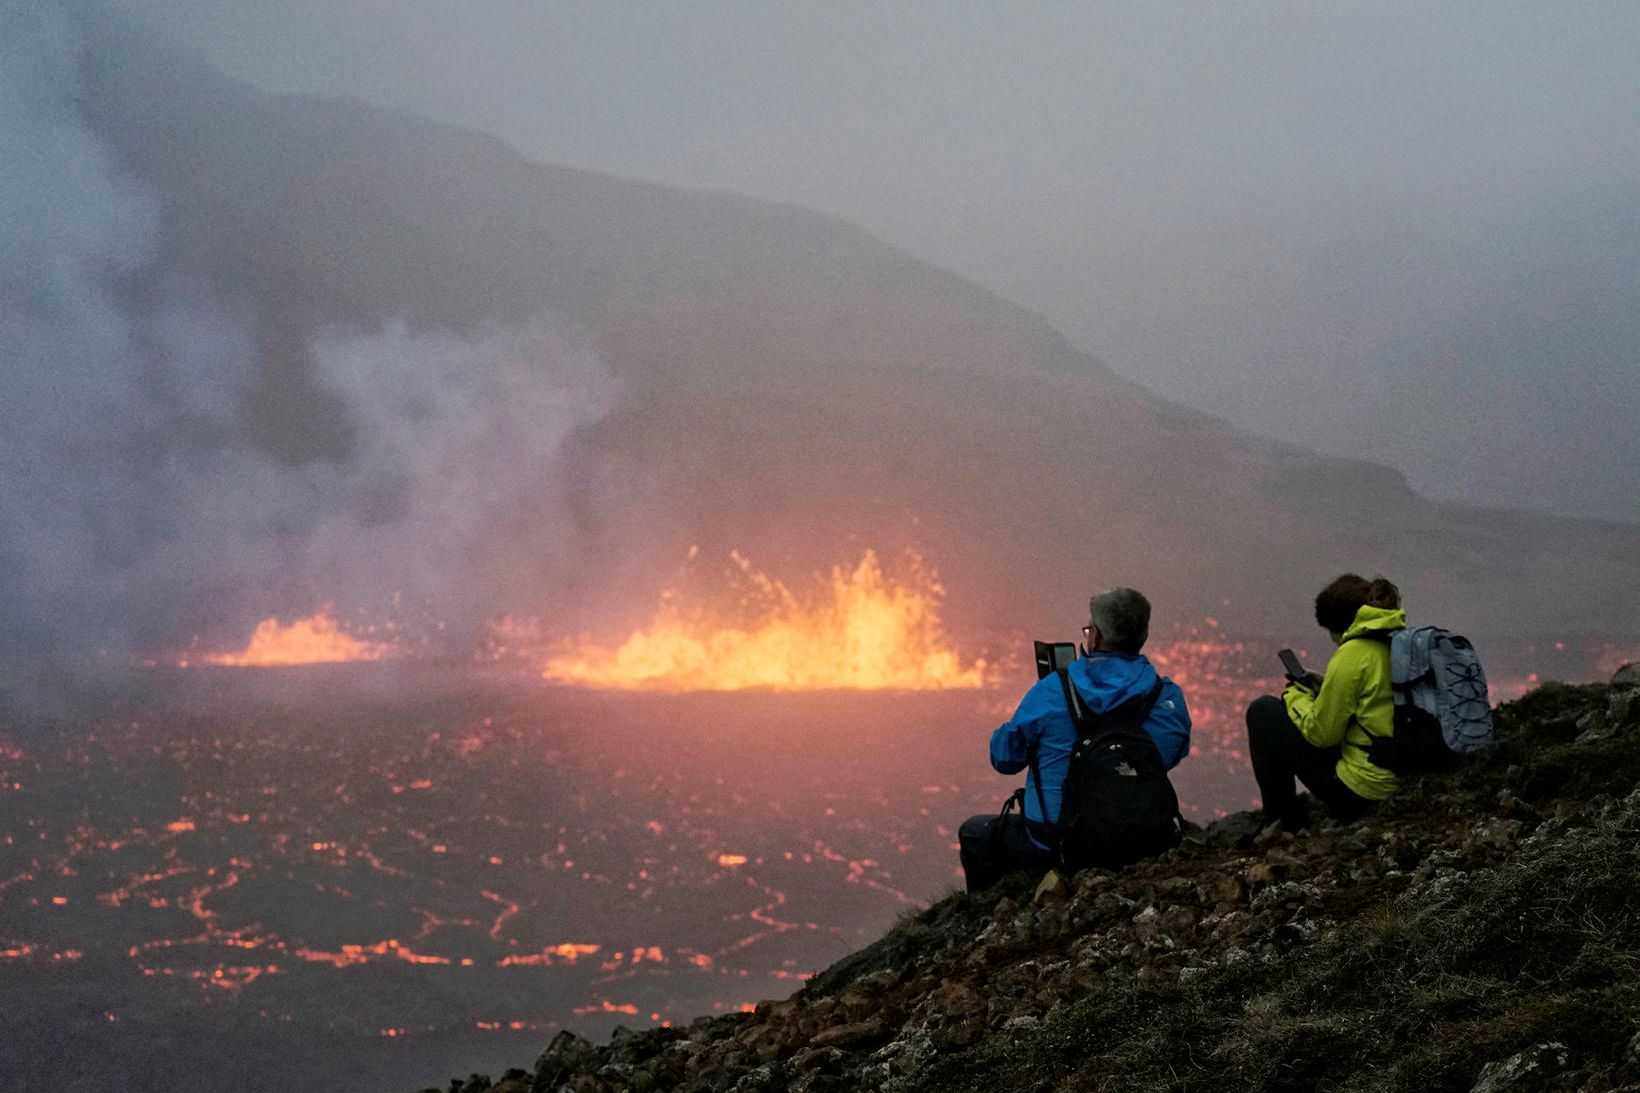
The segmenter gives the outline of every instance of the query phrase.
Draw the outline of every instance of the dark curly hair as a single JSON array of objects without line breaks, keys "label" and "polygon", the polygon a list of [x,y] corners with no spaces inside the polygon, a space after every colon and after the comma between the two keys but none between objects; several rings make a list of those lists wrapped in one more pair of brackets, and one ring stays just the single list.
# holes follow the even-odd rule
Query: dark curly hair
[{"label": "dark curly hair", "polygon": [[1370,581],[1356,574],[1346,574],[1337,578],[1318,593],[1315,599],[1315,617],[1318,624],[1329,632],[1342,633],[1352,626],[1359,608],[1367,605],[1388,609],[1399,608],[1401,600],[1398,588],[1384,577],[1375,577]]}]

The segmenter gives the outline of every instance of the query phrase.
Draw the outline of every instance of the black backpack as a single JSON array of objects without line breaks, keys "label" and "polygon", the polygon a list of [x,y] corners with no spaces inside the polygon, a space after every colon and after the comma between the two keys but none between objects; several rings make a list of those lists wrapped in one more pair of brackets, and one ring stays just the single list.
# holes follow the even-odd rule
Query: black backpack
[{"label": "black backpack", "polygon": [[[1183,833],[1178,801],[1156,746],[1143,726],[1163,690],[1160,676],[1151,690],[1100,714],[1089,714],[1063,668],[1058,671],[1077,733],[1063,787],[1059,820],[1049,828],[1057,865],[1069,872],[1092,866],[1118,868],[1176,847]],[[1047,816],[1038,769],[1035,781],[1042,816]]]}]

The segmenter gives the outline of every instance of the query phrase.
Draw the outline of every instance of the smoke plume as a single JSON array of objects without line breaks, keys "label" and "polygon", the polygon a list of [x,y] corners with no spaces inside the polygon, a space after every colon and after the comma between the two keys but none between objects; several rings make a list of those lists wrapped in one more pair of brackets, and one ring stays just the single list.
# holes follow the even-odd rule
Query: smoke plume
[{"label": "smoke plume", "polygon": [[541,565],[549,565],[565,522],[552,516],[563,488],[562,450],[575,431],[602,416],[611,385],[599,361],[557,331],[550,317],[459,331],[415,328],[401,320],[373,330],[329,330],[309,346],[315,381],[344,406],[350,434],[343,457],[297,462],[270,452],[250,424],[250,395],[265,377],[245,318],[213,300],[205,287],[160,271],[163,212],[141,185],[121,172],[76,109],[81,42],[74,18],[56,6],[27,3],[0,11],[0,443],[0,651],[16,678],[19,664],[166,650],[195,637],[239,639],[264,614],[307,612],[324,600],[379,616],[393,604],[417,603],[441,617],[474,615],[492,607],[476,578],[497,573],[496,529],[527,519]]}]

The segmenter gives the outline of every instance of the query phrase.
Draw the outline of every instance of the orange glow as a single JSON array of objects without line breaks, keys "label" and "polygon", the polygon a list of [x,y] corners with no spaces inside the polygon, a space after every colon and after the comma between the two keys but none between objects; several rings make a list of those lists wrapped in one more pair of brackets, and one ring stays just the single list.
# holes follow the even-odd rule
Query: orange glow
[{"label": "orange glow", "polygon": [[570,644],[548,658],[543,675],[549,679],[599,688],[673,691],[871,689],[929,690],[983,687],[986,662],[977,659],[966,666],[946,644],[938,610],[944,589],[916,555],[908,555],[910,577],[898,583],[886,577],[875,553],[868,550],[854,568],[836,566],[810,597],[801,600],[787,586],[764,575],[738,554],[730,554],[749,593],[751,621],[732,620],[708,609],[686,610],[672,593],[665,594],[654,621],[614,649],[586,641]]},{"label": "orange glow", "polygon": [[208,654],[202,659],[209,665],[267,667],[378,660],[389,654],[390,646],[358,639],[343,631],[335,619],[331,605],[324,605],[315,614],[284,625],[275,618],[268,618],[259,623],[245,649],[237,653]]},{"label": "orange glow", "polygon": [[618,1004],[607,1000],[602,1000],[596,1005],[575,1008],[573,1012],[579,1016],[602,1013],[609,1014],[622,1014],[636,1016],[640,1012],[635,1004],[627,1003]]},{"label": "orange glow", "polygon": [[387,939],[371,944],[343,944],[337,953],[304,948],[297,949],[294,954],[302,960],[312,963],[326,963],[338,968],[370,963],[372,958],[383,957],[418,965],[448,965],[453,962],[448,958],[422,954],[405,947],[396,939]]},{"label": "orange glow", "polygon": [[531,966],[549,966],[561,962],[574,964],[580,957],[594,955],[600,951],[601,946],[596,944],[563,943],[532,954],[515,954],[504,958],[496,963],[496,967]]}]

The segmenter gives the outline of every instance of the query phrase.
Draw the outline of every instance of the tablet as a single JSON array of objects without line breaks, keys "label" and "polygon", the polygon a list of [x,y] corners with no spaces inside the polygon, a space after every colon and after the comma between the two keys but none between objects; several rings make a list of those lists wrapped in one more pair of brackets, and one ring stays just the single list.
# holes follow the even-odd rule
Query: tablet
[{"label": "tablet", "polygon": [[1050,642],[1034,641],[1034,647],[1036,666],[1039,680],[1063,667],[1066,667],[1076,659],[1077,652],[1075,642]]}]

